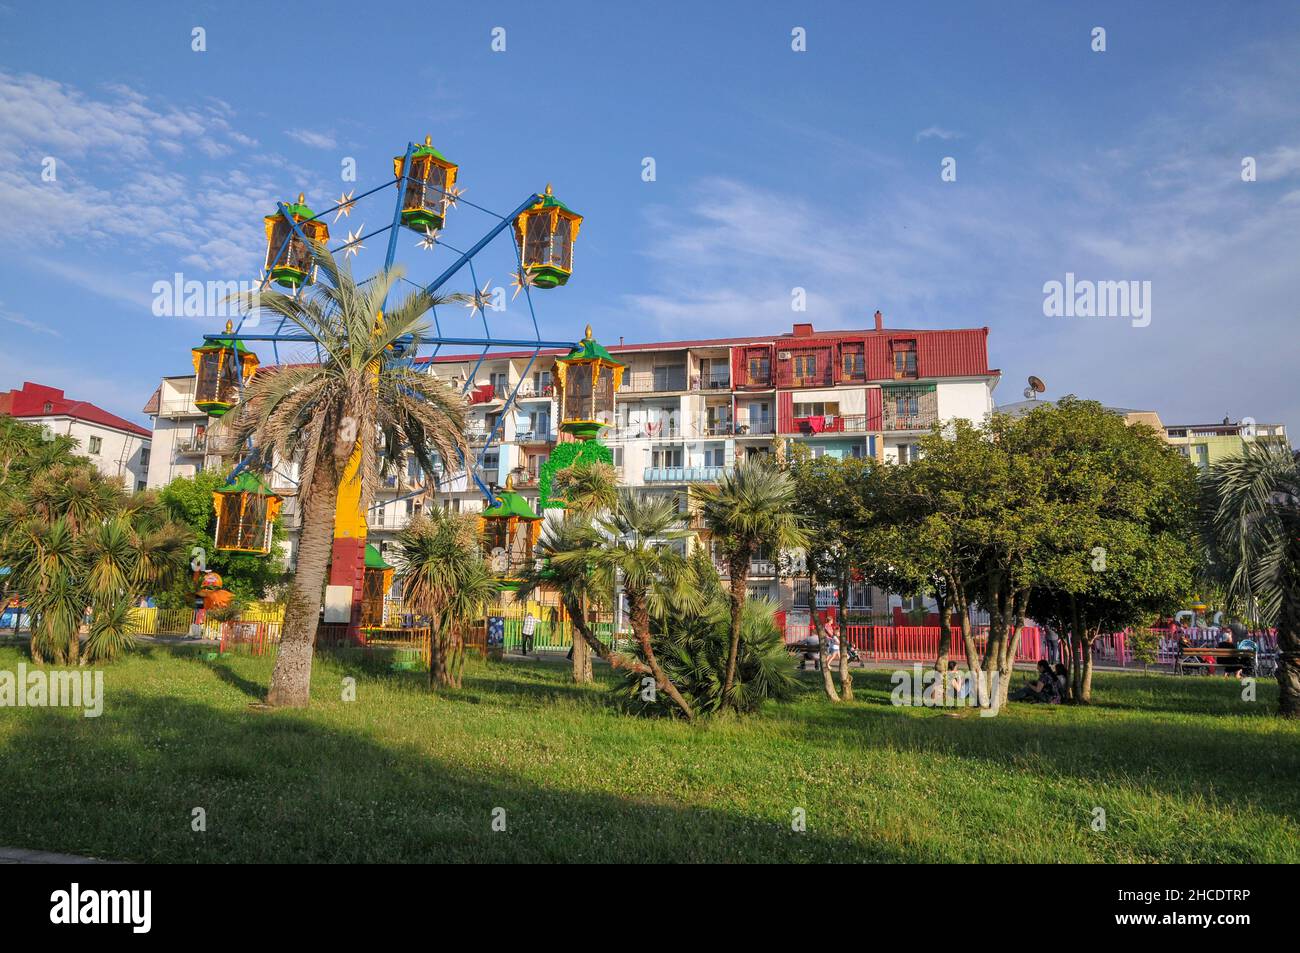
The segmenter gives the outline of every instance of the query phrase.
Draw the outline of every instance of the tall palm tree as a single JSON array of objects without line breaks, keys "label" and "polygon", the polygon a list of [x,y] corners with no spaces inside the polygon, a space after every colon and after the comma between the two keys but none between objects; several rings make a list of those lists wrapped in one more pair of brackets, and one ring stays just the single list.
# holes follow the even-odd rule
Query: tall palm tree
[{"label": "tall palm tree", "polygon": [[1212,466],[1205,478],[1206,495],[1205,520],[1211,557],[1226,586],[1228,598],[1262,623],[1276,625],[1278,644],[1279,715],[1290,718],[1300,717],[1300,456],[1270,444],[1252,443],[1245,446],[1242,456],[1229,458]]},{"label": "tall palm tree", "polygon": [[[589,521],[599,513],[611,510],[618,505],[617,472],[610,464],[600,462],[574,464],[557,471],[552,481],[552,493],[565,501],[565,521],[576,519]],[[590,646],[586,638],[573,638],[572,657],[572,677],[576,683],[585,684],[593,680]],[[579,598],[584,621],[588,613],[587,593]]]},{"label": "tall palm tree", "polygon": [[451,471],[465,450],[463,400],[449,385],[389,357],[399,338],[412,334],[416,343],[427,327],[422,318],[434,306],[448,300],[418,290],[387,309],[384,304],[403,274],[400,269],[381,272],[361,284],[319,244],[312,249],[319,279],[295,296],[269,290],[242,298],[245,307],[283,317],[311,338],[320,354],[320,363],[282,367],[255,375],[245,394],[231,431],[240,444],[251,440],[261,466],[269,466],[273,458],[300,461],[302,527],[297,561],[282,635],[267,701],[271,706],[307,706],[314,642],[332,544],[334,513],[341,479],[349,461],[356,455],[362,505],[372,499],[381,471],[396,467],[408,448],[427,474],[436,471],[435,454],[444,473]]},{"label": "tall palm tree", "polygon": [[[689,720],[695,716],[691,706],[660,667],[652,642],[651,616],[665,616],[669,607],[688,604],[693,596],[686,559],[670,544],[685,537],[673,500],[657,497],[640,497],[627,488],[619,491],[618,505],[589,526],[577,531],[582,544],[573,549],[554,553],[550,562],[559,570],[590,571],[601,591],[612,592],[619,581],[627,600],[630,626],[641,650],[644,663],[658,690],[665,692]],[[632,659],[623,663],[629,667],[636,664]]]},{"label": "tall palm tree", "polygon": [[480,550],[473,517],[435,509],[432,513],[416,517],[397,536],[399,551],[396,561],[405,601],[432,622],[429,684],[459,687],[463,649],[463,629],[472,619],[481,619],[498,591]]},{"label": "tall palm tree", "polygon": [[763,548],[777,556],[781,551],[800,548],[807,544],[808,536],[798,515],[794,511],[796,484],[787,472],[760,459],[750,459],[724,474],[716,486],[702,488],[699,494],[700,514],[728,570],[730,602],[730,643],[723,692],[724,698],[730,699],[735,682],[744,607],[751,561]]}]

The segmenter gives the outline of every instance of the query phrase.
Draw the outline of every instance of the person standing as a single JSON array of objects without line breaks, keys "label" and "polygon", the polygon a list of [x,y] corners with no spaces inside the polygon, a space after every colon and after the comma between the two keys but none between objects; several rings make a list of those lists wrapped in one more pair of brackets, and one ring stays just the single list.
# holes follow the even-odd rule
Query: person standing
[{"label": "person standing", "polygon": [[1058,632],[1050,625],[1044,625],[1044,631],[1047,657],[1047,661],[1053,666],[1060,662],[1060,637]]},{"label": "person standing", "polygon": [[538,621],[535,615],[530,610],[523,621],[522,628],[522,654],[528,656],[533,650],[536,626]]}]

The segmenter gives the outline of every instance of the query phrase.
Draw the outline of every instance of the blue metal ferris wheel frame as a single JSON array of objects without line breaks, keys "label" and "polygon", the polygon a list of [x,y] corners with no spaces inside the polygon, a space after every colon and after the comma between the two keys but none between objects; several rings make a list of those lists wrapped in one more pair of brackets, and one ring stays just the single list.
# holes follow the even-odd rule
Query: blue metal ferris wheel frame
[{"label": "blue metal ferris wheel frame", "polygon": [[[485,309],[478,307],[483,323],[483,337],[451,337],[443,334],[436,306],[431,309],[435,334],[420,339],[434,346],[431,358],[445,345],[482,349],[461,391],[467,396],[479,369],[493,348],[531,349],[528,363],[508,396],[497,421],[481,449],[473,467],[468,465],[463,451],[458,451],[460,466],[474,482],[489,507],[497,503],[497,497],[479,475],[488,451],[497,444],[505,419],[505,411],[515,406],[519,389],[543,349],[569,350],[581,346],[575,341],[542,341],[532,300],[530,283],[525,279],[523,256],[517,237],[511,237],[534,332],[532,339],[505,339],[492,337]],[[460,254],[458,259],[426,286],[411,281],[431,296],[467,265],[477,294],[478,285],[473,259],[522,214],[543,200],[542,194],[532,193],[507,217],[424,183],[457,203],[465,204],[497,218],[498,222],[464,252],[436,238],[434,242]],[[383,271],[389,271],[395,261],[407,171],[416,145],[412,142],[407,145],[400,176],[323,211],[304,221],[314,221],[392,186],[397,191],[392,223],[332,248],[334,254],[370,237],[389,232]],[[204,334],[205,341],[254,341],[271,343],[276,365],[280,363],[278,343],[311,343],[317,345],[317,356],[320,361],[319,341],[308,333],[284,333],[285,319],[282,315],[275,333],[247,334],[241,332],[248,315],[243,315],[233,332]],[[271,260],[277,261],[294,235],[310,246],[310,241],[283,202],[277,202],[277,211],[291,227]],[[410,364],[416,356],[414,336],[405,335],[398,339],[395,359]],[[256,454],[251,453],[232,470],[232,478],[251,463]],[[272,281],[269,270],[259,286],[259,293]],[[388,502],[396,502],[425,493],[423,489]],[[370,505],[371,510],[386,504],[382,502]],[[300,295],[305,283],[294,292]],[[238,383],[242,392],[242,375]]]}]

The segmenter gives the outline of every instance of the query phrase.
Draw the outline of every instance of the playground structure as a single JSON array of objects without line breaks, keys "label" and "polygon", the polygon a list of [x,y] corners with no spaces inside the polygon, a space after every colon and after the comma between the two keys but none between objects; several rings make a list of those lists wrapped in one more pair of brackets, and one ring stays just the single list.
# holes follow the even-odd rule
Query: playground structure
[{"label": "playground structure", "polygon": [[[584,342],[542,340],[531,292],[563,286],[572,277],[574,244],[583,218],[558,199],[551,186],[527,195],[512,212],[502,215],[465,199],[457,183],[461,171],[425,138],[423,144],[409,143],[403,155],[393,157],[394,177],[356,195],[356,188],[320,213],[312,210],[302,194],[265,217],[266,250],[259,292],[274,282],[297,296],[314,281],[313,243],[328,247],[331,232],[326,217],[351,217],[361,203],[393,189],[394,203],[388,224],[366,232],[364,223],[329,251],[356,256],[371,237],[387,236],[382,269],[389,272],[396,262],[399,237],[405,229],[422,236],[415,246],[428,254],[444,248],[457,257],[431,280],[401,279],[433,296],[464,270],[470,279],[470,318],[480,322],[471,334],[452,334],[437,307],[432,308],[432,333],[417,341],[408,335],[398,341],[386,360],[411,364],[421,345],[430,345],[434,356],[446,345],[477,350],[479,365],[494,347],[531,351],[530,369],[544,348],[570,351],[555,368],[562,379],[569,367],[575,368],[562,408],[575,410],[566,432],[578,435],[577,449],[558,454],[568,462],[611,458],[595,439],[602,423],[612,422],[613,396],[622,367],[593,341],[589,326]],[[193,349],[197,404],[216,419],[236,406],[245,385],[260,368],[280,366],[282,344],[316,345],[315,340],[280,318],[274,330],[262,331],[244,315]],[[375,620],[376,586],[388,584],[392,573],[366,543],[368,511],[376,504],[360,497],[359,454],[355,452],[340,482],[326,606],[341,602],[349,606],[346,623],[350,641],[362,643],[362,626]],[[503,589],[511,589],[531,555],[541,517],[508,485],[501,491],[484,471],[484,461],[501,436],[500,421],[470,459],[457,461],[485,498],[482,525],[485,555],[499,566]],[[218,550],[270,554],[272,525],[282,503],[253,471],[256,448],[244,447],[218,500]],[[531,329],[527,336],[495,336],[490,322],[491,280],[480,287],[476,264],[498,236],[507,231],[512,235],[515,297],[522,293]],[[452,210],[463,205],[494,218],[496,222],[462,251],[443,237]],[[266,364],[248,349],[247,342],[269,343],[273,360]],[[506,398],[504,411],[516,406],[517,387]],[[564,505],[549,499],[544,489],[542,507]],[[475,378],[471,372],[462,390],[467,394]],[[398,500],[429,492],[422,488]],[[576,369],[588,367],[589,379]]]}]

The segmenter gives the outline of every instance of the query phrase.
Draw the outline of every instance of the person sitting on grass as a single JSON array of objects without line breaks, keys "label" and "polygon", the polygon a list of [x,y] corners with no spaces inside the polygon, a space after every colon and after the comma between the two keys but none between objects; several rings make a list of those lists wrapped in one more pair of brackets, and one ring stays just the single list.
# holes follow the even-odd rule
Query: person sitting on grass
[{"label": "person sitting on grass", "polygon": [[1010,696],[1010,700],[1019,700],[1037,703],[1057,703],[1060,699],[1059,683],[1049,663],[1045,660],[1038,661],[1038,675],[1035,681],[1027,684],[1017,692]]},{"label": "person sitting on grass", "polygon": [[1062,662],[1055,665],[1054,671],[1058,686],[1059,698],[1064,699],[1068,693],[1069,685],[1069,673],[1067,668]]}]

